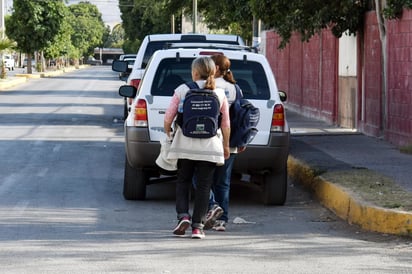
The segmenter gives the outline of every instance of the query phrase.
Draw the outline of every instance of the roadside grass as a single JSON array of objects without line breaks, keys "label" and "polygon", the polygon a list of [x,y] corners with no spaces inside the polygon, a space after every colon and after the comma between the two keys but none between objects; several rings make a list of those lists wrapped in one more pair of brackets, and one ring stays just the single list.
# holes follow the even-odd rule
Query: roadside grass
[{"label": "roadside grass", "polygon": [[412,144],[408,145],[402,146],[400,148],[400,152],[407,154],[412,154]]},{"label": "roadside grass", "polygon": [[322,175],[323,178],[329,181],[336,183],[340,185],[349,191],[354,195],[358,196],[364,201],[377,206],[390,209],[395,209],[407,211],[412,211],[412,193],[405,190],[391,179],[379,173],[366,169],[352,169],[354,170],[346,171],[328,172]]},{"label": "roadside grass", "polygon": [[358,168],[354,167],[350,169],[335,171],[320,170],[310,166],[290,156],[288,160],[288,174],[291,179],[297,181],[310,188],[315,184],[318,177],[322,177],[322,179],[333,183],[339,186],[352,195],[360,200],[372,205],[388,209],[393,209],[407,211],[412,211],[412,193],[407,191],[390,178],[371,170],[364,168]]}]

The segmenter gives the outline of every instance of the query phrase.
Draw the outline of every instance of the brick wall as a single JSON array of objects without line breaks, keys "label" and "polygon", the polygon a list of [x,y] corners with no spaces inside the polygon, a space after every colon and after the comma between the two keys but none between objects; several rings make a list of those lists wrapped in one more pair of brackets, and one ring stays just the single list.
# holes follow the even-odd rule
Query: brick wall
[{"label": "brick wall", "polygon": [[298,35],[293,35],[289,44],[283,49],[277,49],[281,40],[277,34],[273,32],[266,32],[266,55],[275,74],[279,89],[285,90],[288,95],[287,107],[308,116],[330,122],[335,122],[336,116],[336,95],[335,91],[337,84],[337,65],[336,60],[337,40],[329,31],[325,31],[320,35],[316,36],[311,39],[309,43],[302,43]]},{"label": "brick wall", "polygon": [[370,12],[365,15],[365,23],[363,45],[363,49],[362,51],[364,55],[363,68],[363,90],[358,91],[358,97],[359,105],[361,108],[360,112],[358,128],[359,130],[367,135],[374,136],[381,136],[382,120],[382,95],[381,91],[382,83],[382,68],[381,45],[377,20],[376,16],[374,12]]},{"label": "brick wall", "polygon": [[386,127],[385,138],[394,143],[403,145],[412,144],[412,10],[405,10],[401,20],[390,20],[387,24],[388,52],[388,96],[387,100],[388,116]]}]

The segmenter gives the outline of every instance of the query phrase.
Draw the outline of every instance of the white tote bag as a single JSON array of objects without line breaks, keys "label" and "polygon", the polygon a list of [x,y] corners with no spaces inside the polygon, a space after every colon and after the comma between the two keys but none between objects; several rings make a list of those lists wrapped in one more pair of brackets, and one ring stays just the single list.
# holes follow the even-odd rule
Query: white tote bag
[{"label": "white tote bag", "polygon": [[168,171],[176,171],[177,169],[177,159],[167,159],[167,156],[169,152],[171,144],[173,140],[173,139],[166,136],[165,138],[160,141],[161,146],[160,153],[155,162],[161,168]]}]

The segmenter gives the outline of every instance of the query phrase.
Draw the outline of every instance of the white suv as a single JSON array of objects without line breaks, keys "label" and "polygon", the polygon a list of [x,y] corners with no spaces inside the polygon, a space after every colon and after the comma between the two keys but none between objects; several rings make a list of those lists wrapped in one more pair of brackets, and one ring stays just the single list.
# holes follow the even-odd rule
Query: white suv
[{"label": "white suv", "polygon": [[[152,34],[146,36],[143,40],[136,55],[134,64],[127,79],[127,84],[135,86],[137,89],[146,67],[149,60],[155,51],[169,47],[174,43],[178,43],[180,47],[192,47],[197,43],[219,44],[236,45],[245,46],[243,39],[239,36],[235,35],[213,34]],[[127,117],[129,110],[129,105],[127,100],[125,100],[124,109],[124,118]]]},{"label": "white suv", "polygon": [[286,97],[285,92],[278,92],[274,76],[265,56],[255,53],[243,51],[203,49],[169,49],[156,51],[150,61],[138,89],[130,85],[120,86],[119,95],[133,99],[130,112],[125,122],[125,143],[126,155],[123,196],[127,199],[145,199],[146,193],[146,185],[153,182],[154,177],[164,179],[155,163],[160,150],[160,140],[166,137],[163,128],[164,115],[176,87],[182,83],[191,81],[191,64],[193,59],[201,55],[223,54],[231,60],[231,69],[245,97],[260,109],[261,116],[258,125],[258,133],[246,150],[238,155],[235,161],[233,173],[250,175],[253,182],[257,179],[263,183],[263,204],[280,205],[285,204],[287,185],[287,163],[290,134],[280,93]]}]

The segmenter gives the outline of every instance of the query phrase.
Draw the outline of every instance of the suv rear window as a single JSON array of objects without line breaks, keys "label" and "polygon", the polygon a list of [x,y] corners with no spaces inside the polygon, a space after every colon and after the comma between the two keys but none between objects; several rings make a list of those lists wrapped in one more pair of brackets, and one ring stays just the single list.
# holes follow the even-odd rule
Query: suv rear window
[{"label": "suv rear window", "polygon": [[[181,84],[187,82],[192,81],[191,74],[191,64],[194,58],[168,58],[161,61],[157,69],[151,89],[151,94],[155,96],[172,96],[175,88]],[[264,70],[261,64],[253,61],[231,60],[231,71],[233,72],[235,80],[242,90],[245,99],[253,99],[266,100],[270,99],[270,91],[267,78]]]}]

